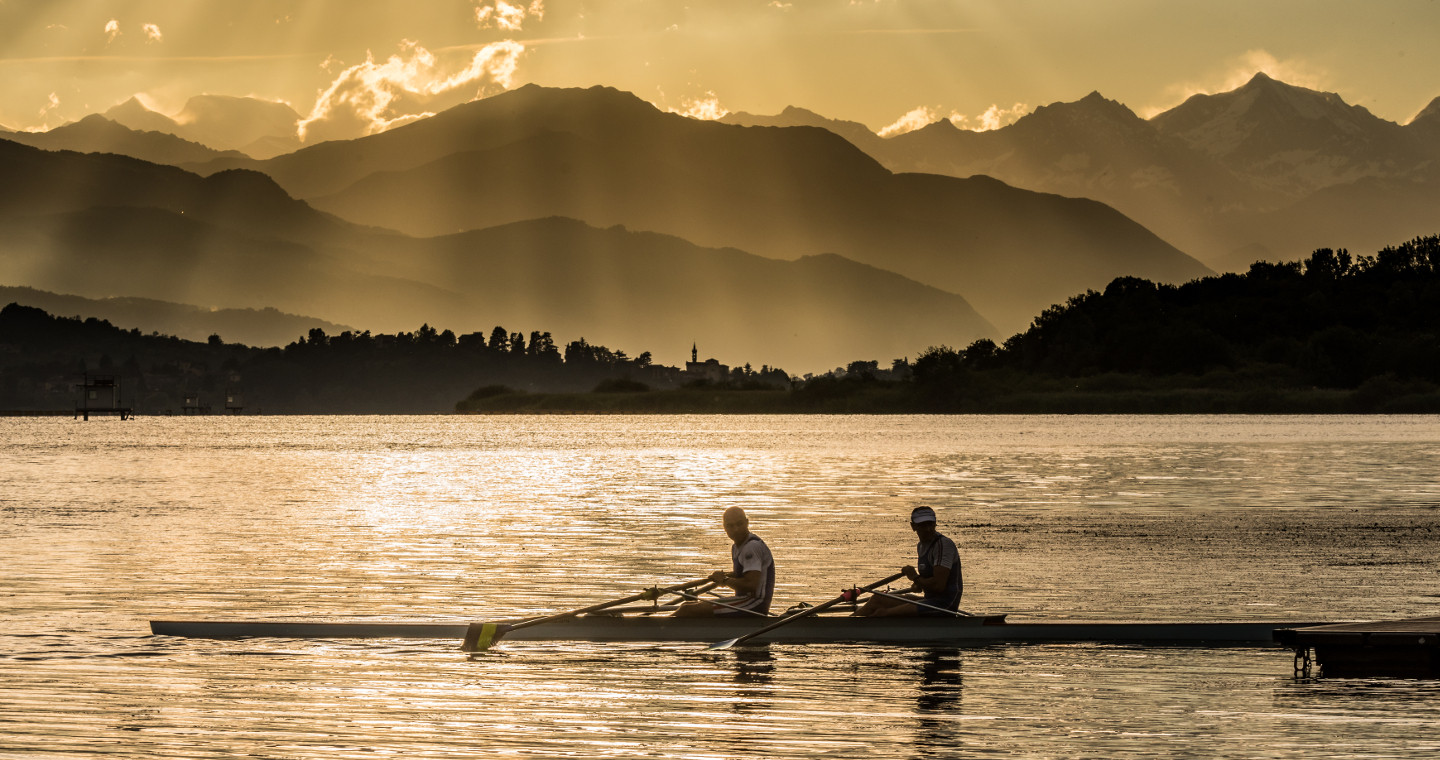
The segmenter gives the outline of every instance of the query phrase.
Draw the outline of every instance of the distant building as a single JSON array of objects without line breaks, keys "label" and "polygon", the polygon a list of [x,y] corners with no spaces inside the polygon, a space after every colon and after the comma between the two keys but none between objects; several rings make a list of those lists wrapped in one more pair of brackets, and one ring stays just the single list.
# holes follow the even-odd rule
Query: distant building
[{"label": "distant building", "polygon": [[79,391],[74,417],[89,420],[90,415],[117,415],[123,420],[129,419],[132,412],[131,408],[122,406],[122,390],[120,377],[113,375],[100,375],[92,376],[86,372],[82,377],[82,383],[74,387]]},{"label": "distant building", "polygon": [[691,361],[686,363],[685,372],[687,382],[693,382],[700,380],[712,383],[722,383],[728,381],[730,368],[712,357],[704,362],[698,362],[698,344],[692,344],[692,350]]}]

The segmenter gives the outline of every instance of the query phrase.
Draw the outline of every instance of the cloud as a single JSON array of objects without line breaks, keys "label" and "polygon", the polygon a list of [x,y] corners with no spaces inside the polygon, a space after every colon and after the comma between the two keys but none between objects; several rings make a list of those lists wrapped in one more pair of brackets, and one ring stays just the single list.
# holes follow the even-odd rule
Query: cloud
[{"label": "cloud", "polygon": [[681,101],[680,109],[670,109],[672,113],[676,113],[693,119],[704,120],[717,120],[727,115],[729,111],[721,105],[713,92],[708,92],[701,98],[686,98]]},{"label": "cloud", "polygon": [[[1030,108],[1025,104],[1017,102],[1010,108],[1003,108],[994,103],[982,114],[976,118],[979,126],[969,128],[973,131],[988,131],[995,130],[1013,123],[1028,113]],[[961,123],[955,125],[964,128]]]},{"label": "cloud", "polygon": [[1232,60],[1225,69],[1201,81],[1183,82],[1164,88],[1164,104],[1140,109],[1138,113],[1144,118],[1150,118],[1176,106],[1195,95],[1207,95],[1232,91],[1244,85],[1258,73],[1263,73],[1279,81],[1305,88],[1324,91],[1330,89],[1330,77],[1326,71],[1302,59],[1296,58],[1281,60],[1265,50],[1251,50]]},{"label": "cloud", "polygon": [[43,119],[53,110],[59,106],[61,102],[56,92],[53,92],[49,94],[48,100],[46,105],[40,109],[39,116]]},{"label": "cloud", "polygon": [[107,45],[113,42],[121,33],[118,19],[111,19],[105,24],[104,31],[107,37],[106,42]]},{"label": "cloud", "polygon": [[499,29],[507,31],[521,31],[526,19],[532,17],[537,21],[543,19],[544,11],[543,0],[533,0],[527,7],[522,0],[512,4],[503,0],[480,0],[475,9],[476,24],[482,29]]},{"label": "cloud", "polygon": [[946,117],[940,116],[935,110],[925,106],[920,106],[906,113],[895,122],[879,131],[878,135],[883,138],[887,138],[917,130]]},{"label": "cloud", "polygon": [[983,113],[973,118],[955,111],[945,114],[940,109],[923,106],[913,109],[877,133],[882,138],[892,137],[919,129],[944,119],[949,121],[957,128],[977,132],[994,130],[1009,125],[1028,113],[1030,108],[1026,104],[1017,102],[1007,109],[994,103]]},{"label": "cloud", "polygon": [[147,42],[154,43],[163,42],[163,35],[158,25],[151,23],[142,24],[142,29],[147,39]]},{"label": "cloud", "polygon": [[497,42],[484,46],[466,64],[445,62],[417,43],[405,40],[399,52],[381,63],[368,56],[366,62],[345,68],[319,96],[310,114],[298,123],[298,136],[305,142],[352,138],[382,132],[491,92],[509,88],[524,46],[514,41]]}]

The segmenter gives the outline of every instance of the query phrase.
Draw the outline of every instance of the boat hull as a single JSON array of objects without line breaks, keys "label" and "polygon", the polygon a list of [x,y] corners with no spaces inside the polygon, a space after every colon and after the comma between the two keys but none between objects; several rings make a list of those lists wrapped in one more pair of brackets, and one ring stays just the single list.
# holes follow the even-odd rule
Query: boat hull
[{"label": "boat hull", "polygon": [[[992,643],[1112,643],[1161,645],[1275,646],[1275,630],[1321,624],[1305,621],[1187,622],[1053,622],[1021,623],[999,622],[1004,616],[966,618],[885,618],[817,617],[794,621],[752,641],[757,644],[773,642],[795,643],[859,642],[916,645],[982,645]],[[595,617],[573,618],[506,633],[504,641],[694,642],[709,643],[740,637],[772,621],[654,617]],[[150,621],[153,634],[196,638],[229,639],[260,637],[289,638],[384,638],[463,639],[469,624],[464,622]]]}]

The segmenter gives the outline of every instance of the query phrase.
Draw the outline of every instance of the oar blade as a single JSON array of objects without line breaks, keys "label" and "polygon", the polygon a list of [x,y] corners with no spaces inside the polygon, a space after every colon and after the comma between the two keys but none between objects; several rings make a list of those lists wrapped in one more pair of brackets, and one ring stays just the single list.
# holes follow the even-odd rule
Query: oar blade
[{"label": "oar blade", "polygon": [[510,630],[512,626],[496,623],[473,623],[468,626],[461,650],[470,653],[487,651],[490,647],[496,643]]},{"label": "oar blade", "polygon": [[707,650],[723,650],[728,649],[735,645],[739,638],[734,638],[724,641],[713,643],[707,646]]}]

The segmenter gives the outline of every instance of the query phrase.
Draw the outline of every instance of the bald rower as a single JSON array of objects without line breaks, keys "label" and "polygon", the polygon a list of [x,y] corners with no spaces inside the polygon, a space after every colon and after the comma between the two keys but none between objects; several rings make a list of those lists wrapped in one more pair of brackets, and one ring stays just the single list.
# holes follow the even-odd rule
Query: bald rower
[{"label": "bald rower", "polygon": [[724,511],[723,520],[724,529],[732,542],[732,568],[730,572],[718,570],[709,577],[711,581],[733,590],[735,595],[714,600],[697,600],[684,603],[673,613],[677,617],[751,617],[768,614],[775,583],[775,568],[772,555],[768,547],[760,537],[750,531],[748,517],[741,507],[730,507]]}]

